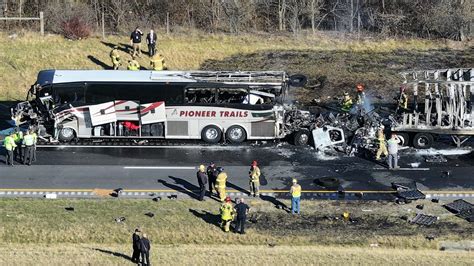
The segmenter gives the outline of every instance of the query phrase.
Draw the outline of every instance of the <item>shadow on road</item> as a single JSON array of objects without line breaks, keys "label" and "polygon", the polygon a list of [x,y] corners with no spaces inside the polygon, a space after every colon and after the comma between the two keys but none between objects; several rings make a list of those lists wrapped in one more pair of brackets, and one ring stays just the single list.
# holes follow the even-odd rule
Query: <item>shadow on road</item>
[{"label": "shadow on road", "polygon": [[89,55],[88,58],[90,60],[97,65],[103,68],[104,69],[113,69],[112,67],[95,57],[91,55]]},{"label": "shadow on road", "polygon": [[261,195],[260,197],[262,200],[270,202],[270,203],[274,204],[275,208],[281,209],[287,212],[288,213],[290,213],[290,210],[288,206],[284,203],[272,196]]},{"label": "shadow on road", "polygon": [[172,184],[166,181],[161,179],[157,180],[157,182],[161,183],[167,187],[178,192],[182,192],[194,199],[198,199],[198,195],[197,194],[200,188],[183,179],[171,176],[169,176],[175,183],[176,184]]},{"label": "shadow on road", "polygon": [[218,214],[214,214],[207,211],[201,210],[201,212],[198,211],[193,209],[189,209],[189,213],[190,212],[195,216],[201,219],[207,223],[215,226],[220,227],[220,224],[221,220],[219,215]]},{"label": "shadow on road", "polygon": [[91,248],[92,250],[101,252],[107,254],[122,258],[126,259],[131,261],[132,258],[129,256],[125,254],[108,250],[97,248]]}]

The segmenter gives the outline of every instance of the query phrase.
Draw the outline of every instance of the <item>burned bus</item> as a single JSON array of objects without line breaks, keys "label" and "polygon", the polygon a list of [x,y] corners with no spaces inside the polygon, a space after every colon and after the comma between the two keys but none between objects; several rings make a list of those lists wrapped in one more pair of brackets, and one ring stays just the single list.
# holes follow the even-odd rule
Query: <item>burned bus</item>
[{"label": "burned bus", "polygon": [[283,103],[290,87],[299,87],[304,85],[306,78],[301,75],[288,76],[285,72],[267,71],[230,72],[226,71],[124,71],[98,70],[44,70],[39,73],[36,81],[29,91],[27,101],[17,104],[12,110],[12,119],[16,121],[17,125],[26,124],[36,128],[42,139],[48,142],[68,142],[74,139],[88,139],[92,138],[107,139],[115,138],[152,139],[200,139],[210,143],[217,143],[224,139],[232,143],[240,143],[246,140],[266,140],[279,139],[292,135],[296,143],[303,145],[309,141],[311,123],[310,114]]}]

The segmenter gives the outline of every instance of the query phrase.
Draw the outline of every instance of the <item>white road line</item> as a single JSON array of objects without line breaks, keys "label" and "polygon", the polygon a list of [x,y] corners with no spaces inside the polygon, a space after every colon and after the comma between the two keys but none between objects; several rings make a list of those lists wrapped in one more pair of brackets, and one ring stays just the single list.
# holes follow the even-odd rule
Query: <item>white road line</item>
[{"label": "white road line", "polygon": [[396,171],[428,171],[431,169],[429,168],[399,168],[394,170],[390,170],[387,168],[373,168],[373,170],[379,170]]},{"label": "white road line", "polygon": [[38,148],[137,148],[144,149],[142,148],[159,149],[203,149],[226,150],[237,150],[247,148],[255,148],[248,146],[214,146],[196,145],[192,145],[162,146],[128,146],[122,145],[117,146],[101,145],[37,145]]},{"label": "white road line", "polygon": [[151,169],[170,170],[195,170],[198,168],[194,167],[183,167],[165,166],[126,166],[122,168],[125,169],[135,169],[142,170]]}]

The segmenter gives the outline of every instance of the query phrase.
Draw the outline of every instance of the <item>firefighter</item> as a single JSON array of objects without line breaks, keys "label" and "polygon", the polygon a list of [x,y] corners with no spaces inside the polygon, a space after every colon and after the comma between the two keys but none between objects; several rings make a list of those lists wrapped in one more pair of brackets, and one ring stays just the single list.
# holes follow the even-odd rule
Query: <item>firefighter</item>
[{"label": "firefighter", "polygon": [[35,149],[34,151],[36,139],[31,130],[28,130],[26,134],[23,139],[23,145],[25,145],[25,152],[23,158],[23,164],[31,165],[31,163],[34,157]]},{"label": "firefighter", "polygon": [[259,178],[261,174],[259,167],[257,165],[257,161],[254,160],[251,165],[249,173],[249,178],[250,178],[249,182],[250,188],[250,194],[254,196],[252,197],[258,197],[259,195],[259,189],[260,183]]},{"label": "firefighter", "polygon": [[377,137],[378,147],[375,158],[378,162],[381,158],[382,153],[386,158],[388,156],[388,152],[386,144],[386,138],[384,132],[384,127],[382,126],[378,129],[377,133]]},{"label": "firefighter", "polygon": [[365,93],[364,91],[365,89],[363,84],[360,83],[356,85],[357,96],[356,103],[358,105],[363,106],[365,102]]},{"label": "firefighter", "polygon": [[14,151],[14,160],[20,162],[23,160],[24,154],[22,147],[23,137],[23,133],[20,129],[16,128],[13,137],[13,139],[16,145],[16,147]]},{"label": "firefighter", "polygon": [[134,55],[132,58],[132,60],[129,60],[127,68],[129,70],[138,71],[140,69],[140,65],[137,60],[136,62]]},{"label": "firefighter", "polygon": [[110,57],[113,65],[113,69],[116,70],[118,70],[120,65],[121,65],[121,60],[120,55],[118,50],[118,46],[114,46],[113,50],[110,53]]},{"label": "firefighter", "polygon": [[217,170],[218,174],[216,180],[216,188],[218,195],[218,196],[222,203],[225,200],[226,196],[226,185],[227,175],[224,171],[224,168],[220,167],[217,167]]},{"label": "firefighter", "polygon": [[12,166],[14,165],[13,162],[14,151],[17,146],[14,140],[14,137],[15,133],[11,133],[10,135],[5,137],[4,142],[4,146],[6,150],[7,154],[6,155],[6,159],[5,161],[7,165],[11,165]]},{"label": "firefighter", "polygon": [[217,170],[216,166],[214,162],[210,162],[209,166],[207,168],[207,173],[209,181],[209,197],[212,197],[213,191],[216,191],[217,194],[216,183],[216,181],[218,173]]},{"label": "firefighter", "polygon": [[164,57],[161,53],[155,53],[150,59],[150,64],[153,70],[157,71],[166,70],[167,68]]},{"label": "firefighter", "polygon": [[225,202],[221,205],[220,209],[221,221],[221,226],[225,233],[230,231],[230,225],[232,220],[234,219],[235,211],[234,207],[232,206],[231,199],[230,197],[225,197]]},{"label": "firefighter", "polygon": [[353,101],[351,96],[350,96],[348,92],[344,92],[342,101],[341,102],[341,108],[343,112],[349,112],[351,109],[353,105]]},{"label": "firefighter", "polygon": [[398,107],[403,110],[407,110],[408,106],[408,97],[405,91],[405,87],[400,87],[400,93],[398,101]]}]

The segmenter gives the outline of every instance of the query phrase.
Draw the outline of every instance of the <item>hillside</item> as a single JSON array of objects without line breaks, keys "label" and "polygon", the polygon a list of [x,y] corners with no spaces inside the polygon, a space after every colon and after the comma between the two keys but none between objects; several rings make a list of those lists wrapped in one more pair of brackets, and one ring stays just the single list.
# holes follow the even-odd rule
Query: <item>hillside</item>
[{"label": "hillside", "polygon": [[[205,69],[210,70],[283,70],[293,73],[302,73],[309,76],[308,88],[296,91],[297,99],[305,102],[317,97],[327,98],[339,94],[344,90],[352,88],[359,82],[365,83],[374,96],[394,94],[401,81],[397,73],[402,70],[453,67],[472,67],[474,60],[474,48],[473,44],[442,41],[432,41],[417,39],[405,39],[401,40],[365,38],[358,40],[344,35],[327,33],[296,38],[289,36],[279,36],[264,34],[233,36],[218,34],[212,35],[193,32],[186,34],[160,35],[158,50],[165,55],[169,68],[175,70]],[[60,36],[50,35],[43,38],[34,33],[19,33],[18,37],[12,38],[0,33],[0,70],[2,81],[0,85],[0,100],[24,99],[27,89],[35,80],[38,71],[44,69],[108,69],[110,64],[109,53],[113,45],[118,45],[126,62],[130,57],[128,53],[128,36],[110,36],[104,41],[98,38],[75,41],[67,40]],[[139,60],[142,66],[146,68],[149,64],[147,56],[143,55]],[[383,101],[390,101],[391,97],[377,97]]]}]

